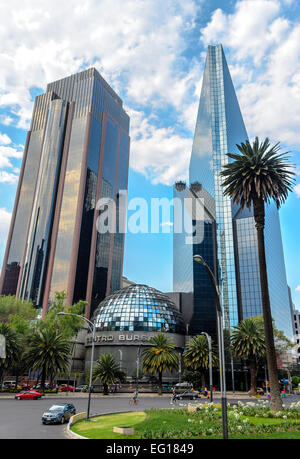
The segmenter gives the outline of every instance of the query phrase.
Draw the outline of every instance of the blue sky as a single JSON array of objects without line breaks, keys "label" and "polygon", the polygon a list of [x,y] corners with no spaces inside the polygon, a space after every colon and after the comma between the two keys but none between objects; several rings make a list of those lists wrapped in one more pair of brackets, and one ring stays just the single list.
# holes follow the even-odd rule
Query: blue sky
[{"label": "blue sky", "polygon": [[[0,54],[1,58],[0,83],[0,266],[2,261],[14,199],[25,138],[31,116],[34,96],[44,91],[47,83],[94,65],[109,83],[120,95],[131,118],[131,156],[128,197],[143,197],[149,200],[153,197],[172,197],[172,185],[176,179],[186,179],[198,104],[207,44],[222,43],[230,69],[249,136],[269,136],[272,142],[281,141],[283,148],[290,151],[297,168],[296,186],[280,213],[288,282],[291,287],[295,304],[300,308],[299,230],[300,222],[300,8],[298,0],[257,0],[253,1],[155,0],[71,0],[67,2],[39,0],[12,0],[0,4]],[[153,235],[149,234],[127,235],[125,250],[124,275],[133,281],[146,283],[164,291],[172,290],[172,233]]]}]

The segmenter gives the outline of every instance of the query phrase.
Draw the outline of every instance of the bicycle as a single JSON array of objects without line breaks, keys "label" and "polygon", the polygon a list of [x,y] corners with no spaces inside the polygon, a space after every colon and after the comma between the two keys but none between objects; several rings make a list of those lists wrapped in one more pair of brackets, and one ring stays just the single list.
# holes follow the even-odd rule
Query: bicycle
[{"label": "bicycle", "polygon": [[132,398],[129,400],[129,404],[132,405],[137,405],[139,401],[138,400],[137,398]]}]

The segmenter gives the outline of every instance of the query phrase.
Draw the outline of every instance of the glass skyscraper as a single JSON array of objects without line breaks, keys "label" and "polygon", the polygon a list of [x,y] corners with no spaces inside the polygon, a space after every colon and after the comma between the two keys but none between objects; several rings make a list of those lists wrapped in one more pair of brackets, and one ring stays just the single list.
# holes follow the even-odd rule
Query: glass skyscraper
[{"label": "glass skyscraper", "polygon": [[120,287],[124,244],[124,233],[97,233],[96,223],[99,213],[95,206],[99,199],[105,197],[114,199],[118,210],[119,200],[127,189],[129,154],[129,118],[123,108],[121,99],[93,67],[79,73],[49,84],[45,93],[36,97],[31,124],[27,137],[0,282],[0,293],[16,295],[27,300],[31,299],[37,307],[43,308],[43,314],[47,309],[49,300],[56,291],[66,291],[68,305],[81,299],[87,300],[90,307],[89,316],[104,297]]},{"label": "glass skyscraper", "polygon": [[[241,209],[232,202],[230,198],[223,195],[221,172],[222,166],[228,162],[227,152],[238,153],[236,145],[246,141],[248,137],[222,47],[222,45],[208,47],[189,170],[190,187],[175,186],[174,196],[179,197],[183,203],[185,196],[202,198],[204,203],[204,222],[200,222],[191,217],[196,228],[203,225],[204,235],[202,242],[189,245],[185,243],[184,235],[174,233],[174,291],[194,292],[194,316],[190,327],[191,333],[207,332],[216,335],[215,307],[214,295],[204,268],[192,260],[193,254],[201,254],[214,273],[221,288],[225,328],[232,328],[243,318],[262,314],[257,242],[253,214],[246,209]],[[278,212],[274,204],[266,207],[266,254],[272,315],[278,328],[284,331],[287,337],[292,337],[292,326],[290,318],[288,290],[286,278]]]}]

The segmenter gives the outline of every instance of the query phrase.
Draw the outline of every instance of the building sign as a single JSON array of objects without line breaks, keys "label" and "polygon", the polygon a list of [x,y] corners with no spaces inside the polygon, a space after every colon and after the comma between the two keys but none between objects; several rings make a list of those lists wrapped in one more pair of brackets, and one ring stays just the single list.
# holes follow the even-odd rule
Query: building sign
[{"label": "building sign", "polygon": [[[97,343],[115,343],[142,342],[146,342],[154,336],[154,335],[149,336],[145,335],[122,333],[123,334],[115,335],[96,335],[95,338],[94,342]],[[91,344],[92,342],[92,337],[88,337],[86,341],[86,344]]]}]

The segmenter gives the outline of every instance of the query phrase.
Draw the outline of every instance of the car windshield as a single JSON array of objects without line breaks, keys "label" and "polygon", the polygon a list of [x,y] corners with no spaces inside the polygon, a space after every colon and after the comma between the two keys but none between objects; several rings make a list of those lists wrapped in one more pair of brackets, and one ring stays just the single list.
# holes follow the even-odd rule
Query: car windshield
[{"label": "car windshield", "polygon": [[54,405],[48,410],[51,411],[60,411],[64,409],[64,406],[60,405]]}]

